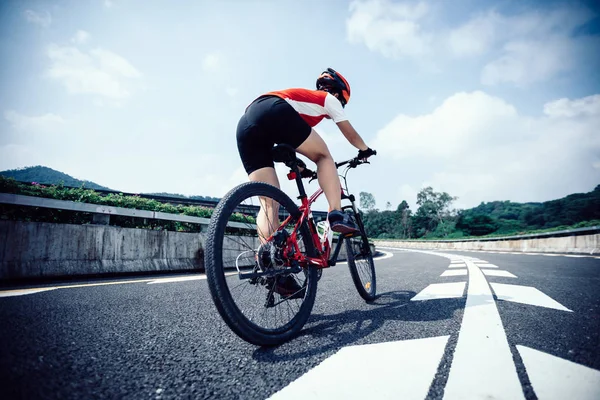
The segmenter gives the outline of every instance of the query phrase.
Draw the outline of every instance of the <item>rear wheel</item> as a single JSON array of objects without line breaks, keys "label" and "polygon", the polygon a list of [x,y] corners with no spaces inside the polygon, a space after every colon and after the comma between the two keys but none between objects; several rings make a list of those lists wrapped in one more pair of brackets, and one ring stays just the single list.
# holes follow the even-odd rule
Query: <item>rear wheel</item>
[{"label": "rear wheel", "polygon": [[[296,228],[300,212],[292,200],[278,188],[264,183],[251,182],[237,186],[225,196],[214,210],[208,230],[205,253],[205,265],[210,292],[219,313],[228,326],[241,338],[256,345],[277,345],[290,339],[300,331],[310,315],[315,300],[317,284],[317,269],[313,266],[302,267],[293,261],[290,252],[299,252],[307,256],[314,256],[314,248],[307,222]],[[297,235],[297,249],[291,251],[294,231]],[[279,210],[257,216],[261,209]],[[257,225],[257,218],[263,218]]]}]

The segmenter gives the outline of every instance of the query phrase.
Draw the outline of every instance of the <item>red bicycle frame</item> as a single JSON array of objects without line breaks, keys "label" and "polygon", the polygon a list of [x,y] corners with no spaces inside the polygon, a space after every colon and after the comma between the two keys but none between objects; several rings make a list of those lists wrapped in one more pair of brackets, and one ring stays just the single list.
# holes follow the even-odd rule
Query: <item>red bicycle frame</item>
[{"label": "red bicycle frame", "polygon": [[[342,242],[340,237],[334,253],[334,257],[330,259],[331,251],[331,247],[327,239],[322,243],[312,216],[311,206],[324,191],[320,188],[309,198],[305,195],[300,197],[302,203],[299,208],[300,216],[295,224],[294,229],[288,240],[284,255],[290,259],[297,261],[301,266],[306,267],[309,263],[319,268],[327,268],[334,265],[340,250]],[[307,222],[311,237],[316,253],[316,257],[306,257],[300,250],[298,243],[298,231],[304,222]],[[280,226],[277,231],[283,230],[293,217],[290,214]],[[290,252],[294,253],[290,258]],[[289,179],[295,179],[294,176]]]}]

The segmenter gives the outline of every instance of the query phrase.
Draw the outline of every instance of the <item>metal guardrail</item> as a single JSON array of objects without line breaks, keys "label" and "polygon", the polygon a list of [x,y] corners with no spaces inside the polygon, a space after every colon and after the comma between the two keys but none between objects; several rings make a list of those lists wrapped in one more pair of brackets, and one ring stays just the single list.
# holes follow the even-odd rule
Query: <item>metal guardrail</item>
[{"label": "metal guardrail", "polygon": [[[136,196],[142,198],[155,200],[163,203],[167,203],[177,205],[185,205],[200,206],[210,208],[215,208],[220,200],[210,200],[194,199],[185,197],[181,197],[158,195],[139,193],[131,193],[113,190],[95,189],[90,189],[103,195],[115,194],[121,194],[125,196]],[[239,205],[237,211],[246,214],[256,217],[260,208],[259,206],[247,205]],[[313,211],[313,215],[316,220],[324,220],[327,216],[327,212],[323,211]],[[62,186],[65,188],[76,189],[80,189],[80,187],[66,186]],[[28,182],[19,181],[23,184],[31,184]]]},{"label": "metal guardrail", "polygon": [[[52,199],[30,196],[2,193],[0,193],[0,203],[15,205],[47,208],[90,213],[110,216],[111,215],[173,221],[182,222],[205,225],[209,225],[210,219],[206,218],[146,210],[142,210],[78,202]],[[256,229],[256,225],[237,222],[231,222],[227,225],[231,227],[246,229]],[[103,223],[108,224],[108,219]]]},{"label": "metal guardrail", "polygon": [[517,240],[531,239],[556,237],[575,236],[587,235],[600,233],[600,226],[591,226],[593,227],[580,228],[558,231],[533,234],[520,235],[497,237],[466,239],[446,239],[448,240],[440,239],[427,240],[395,239],[381,239],[379,240],[392,241],[407,241],[414,242],[437,243],[466,242],[496,241]]}]

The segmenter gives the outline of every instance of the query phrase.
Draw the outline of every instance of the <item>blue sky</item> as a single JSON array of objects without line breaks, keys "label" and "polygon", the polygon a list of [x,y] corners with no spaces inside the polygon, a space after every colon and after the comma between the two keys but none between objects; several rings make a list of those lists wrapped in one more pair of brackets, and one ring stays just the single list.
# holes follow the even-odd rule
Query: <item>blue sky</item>
[{"label": "blue sky", "polygon": [[[235,126],[246,105],[263,92],[290,87],[312,87],[317,75],[329,65],[343,73],[351,83],[353,96],[346,110],[351,122],[369,145],[379,151],[370,166],[352,172],[352,189],[374,193],[379,208],[405,200],[414,206],[418,189],[430,185],[458,197],[456,207],[470,207],[490,200],[543,201],[593,189],[600,181],[600,11],[595,2],[528,1],[274,1],[159,1],[91,0],[87,1],[5,1],[0,6],[0,169],[43,165],[126,192],[169,192],[221,196],[236,184],[246,180],[235,146]],[[329,120],[315,128],[323,135],[336,159],[352,158],[356,152]],[[283,181],[287,193],[293,193],[293,186]]]}]

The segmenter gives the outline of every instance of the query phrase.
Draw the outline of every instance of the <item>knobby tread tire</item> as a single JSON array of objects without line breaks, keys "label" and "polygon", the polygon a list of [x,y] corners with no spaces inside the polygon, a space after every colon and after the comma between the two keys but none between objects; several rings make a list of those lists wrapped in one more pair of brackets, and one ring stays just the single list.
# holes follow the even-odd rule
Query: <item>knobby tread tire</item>
[{"label": "knobby tread tire", "polygon": [[[217,310],[230,329],[240,337],[250,343],[261,346],[271,346],[278,345],[293,338],[302,328],[308,319],[313,308],[317,289],[317,269],[313,266],[306,267],[307,281],[306,295],[298,313],[287,325],[285,330],[276,332],[261,328],[249,321],[236,305],[232,298],[226,282],[222,262],[223,241],[228,218],[241,201],[253,196],[267,196],[276,200],[292,215],[300,214],[297,205],[281,190],[269,184],[256,182],[248,182],[235,187],[223,197],[214,210],[208,227],[205,250],[205,266],[210,293]],[[300,228],[304,245],[308,256],[314,256],[315,252],[308,226],[306,221]]]}]

